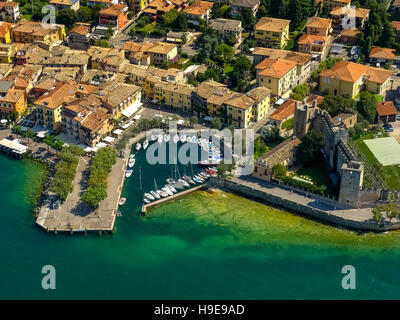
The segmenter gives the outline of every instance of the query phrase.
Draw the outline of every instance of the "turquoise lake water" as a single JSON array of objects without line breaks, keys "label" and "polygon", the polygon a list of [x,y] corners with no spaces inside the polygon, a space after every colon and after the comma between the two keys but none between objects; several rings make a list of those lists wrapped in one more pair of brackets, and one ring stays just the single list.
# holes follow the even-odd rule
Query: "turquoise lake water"
[{"label": "turquoise lake water", "polygon": [[[113,235],[89,236],[48,235],[35,226],[35,219],[32,215],[31,194],[43,170],[41,166],[27,159],[16,161],[0,155],[0,167],[2,171],[0,189],[1,208],[0,239],[0,299],[219,299],[324,299],[341,298],[345,299],[400,298],[400,232],[381,234],[362,234],[338,229],[243,198],[219,191],[212,192],[200,191],[152,210],[146,217],[137,216],[142,195],[138,188],[138,180],[134,175],[126,181],[123,193],[129,199],[121,209],[123,216],[119,218]],[[168,170],[144,166],[139,153],[137,166],[142,165],[143,180],[149,181],[144,187],[152,188],[152,177],[156,175],[158,185],[169,175]],[[342,265],[354,265],[357,272],[357,289],[352,291],[341,289]],[[46,291],[41,288],[41,268],[45,265],[52,265],[56,268],[57,290]]]}]

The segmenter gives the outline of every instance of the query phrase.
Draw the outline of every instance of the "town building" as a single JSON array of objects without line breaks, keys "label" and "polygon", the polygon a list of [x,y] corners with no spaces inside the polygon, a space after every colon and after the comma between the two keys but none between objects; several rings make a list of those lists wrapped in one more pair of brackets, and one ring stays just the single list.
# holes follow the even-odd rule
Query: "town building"
[{"label": "town building", "polygon": [[7,118],[8,114],[17,113],[19,117],[24,113],[27,107],[27,101],[26,94],[25,90],[21,90],[12,88],[9,88],[5,93],[2,89],[2,82],[0,79],[0,115],[2,119]]},{"label": "town building", "polygon": [[395,33],[396,41],[400,41],[400,21],[393,21],[391,22],[393,29],[394,27]]},{"label": "town building", "polygon": [[183,10],[183,11],[187,18],[187,24],[195,26],[199,26],[201,20],[205,22],[207,24],[211,15],[211,9],[213,5],[213,2],[203,1],[196,0],[196,1],[192,3],[189,7]]},{"label": "town building", "polygon": [[146,42],[142,43],[130,42],[126,42],[124,47],[125,53],[125,57],[133,64],[142,65],[147,66],[151,64],[157,66],[162,66],[165,62],[169,62],[173,63],[177,62],[178,58],[178,50],[176,45],[168,43],[162,42]]},{"label": "town building", "polygon": [[336,7],[350,7],[351,1],[352,0],[323,0],[323,6],[329,8],[327,9],[331,10]]},{"label": "town building", "polygon": [[210,19],[209,26],[216,32],[217,36],[220,41],[222,40],[228,43],[236,44],[240,44],[242,41],[242,24],[240,20],[235,20],[229,19],[220,18],[216,19]]},{"label": "town building", "polygon": [[0,2],[0,17],[1,17],[3,21],[12,22],[14,23],[18,21],[21,17],[19,9],[19,4],[16,2],[11,1],[7,1],[5,2]]},{"label": "town building", "polygon": [[107,7],[118,4],[119,2],[119,0],[87,0],[87,6],[91,8],[95,6],[97,4],[104,7]]},{"label": "town building", "polygon": [[328,37],[332,31],[332,20],[314,16],[310,18],[309,18],[306,24],[305,29],[306,27],[305,33],[308,35],[317,35],[325,37]]},{"label": "town building", "polygon": [[78,0],[50,0],[49,3],[50,5],[54,5],[58,10],[69,9],[76,11],[80,8],[80,1]]},{"label": "town building", "polygon": [[310,77],[311,73],[311,60],[312,56],[309,54],[302,53],[294,51],[275,49],[270,48],[256,47],[252,53],[254,58],[253,61],[253,65],[257,65],[262,62],[265,58],[276,59],[282,59],[291,61],[296,63],[296,73],[298,81],[295,85],[303,83]]},{"label": "town building", "polygon": [[176,83],[161,81],[157,81],[154,86],[154,98],[158,100],[161,104],[166,105],[174,109],[184,111],[192,111],[191,102],[191,96],[193,91],[195,87],[189,84],[181,83]]},{"label": "town building", "polygon": [[345,29],[341,31],[340,36],[340,42],[346,44],[355,45],[359,36],[359,35],[363,32],[356,28],[352,28],[350,29]]},{"label": "town building", "polygon": [[19,21],[11,30],[11,36],[13,42],[27,43],[31,43],[37,41],[43,42],[50,45],[53,41],[64,40],[66,35],[65,32],[65,27],[62,25],[52,24],[45,28],[41,22]]},{"label": "town building", "polygon": [[289,94],[292,88],[296,85],[297,81],[296,71],[297,65],[295,62],[283,59],[272,59],[266,58],[261,63],[256,66],[257,76],[257,82],[259,86],[263,86],[268,88],[271,90],[271,94],[276,96],[287,97]]},{"label": "town building", "polygon": [[360,30],[365,30],[366,24],[369,18],[369,14],[370,10],[363,8],[357,8],[345,6],[346,7],[336,7],[330,12],[330,16],[332,19],[332,23],[333,33],[337,35],[344,29],[351,29],[356,28]]},{"label": "town building", "polygon": [[11,28],[13,25],[13,24],[2,21],[0,21],[0,43],[10,43],[11,41]]},{"label": "town building", "polygon": [[334,95],[344,95],[346,94],[353,98],[362,90],[369,90],[371,93],[383,95],[390,86],[390,79],[393,71],[373,67],[342,60],[337,63],[330,69],[323,70],[320,75],[320,91],[323,92]]},{"label": "town building", "polygon": [[377,106],[377,118],[379,122],[386,123],[395,122],[396,120],[397,110],[392,101],[384,101],[386,102],[379,103]]},{"label": "town building", "polygon": [[249,9],[253,14],[255,16],[259,8],[260,4],[260,0],[232,0],[231,3],[232,16],[239,16],[244,9]]},{"label": "town building", "polygon": [[99,13],[99,23],[95,30],[95,34],[106,35],[110,32],[112,32],[112,36],[118,31],[122,29],[126,24],[128,20],[127,15],[128,11],[128,7],[124,4],[116,4],[103,9]]},{"label": "town building", "polygon": [[255,39],[258,45],[271,48],[282,49],[286,46],[289,38],[289,28],[290,20],[281,19],[266,17],[262,17],[257,23],[255,27]]},{"label": "town building", "polygon": [[370,62],[373,64],[376,64],[377,67],[383,67],[387,62],[391,62],[390,63],[394,61],[396,57],[395,52],[396,54],[396,50],[394,49],[389,48],[373,47],[370,52],[369,55]]},{"label": "town building", "polygon": [[186,0],[154,0],[150,2],[149,2],[147,6],[143,10],[143,14],[148,16],[151,20],[156,21],[160,20],[163,14],[172,10],[175,9],[179,12],[180,12],[188,6],[188,1]]},{"label": "town building", "polygon": [[67,43],[70,48],[80,50],[87,50],[90,46],[90,37],[89,39],[90,31],[90,24],[80,23],[78,23],[69,31],[67,39]]},{"label": "town building", "polygon": [[302,35],[298,41],[298,51],[304,53],[306,53],[312,55],[314,59],[323,60],[326,56],[328,52],[328,37],[326,36],[316,35],[302,34]]}]

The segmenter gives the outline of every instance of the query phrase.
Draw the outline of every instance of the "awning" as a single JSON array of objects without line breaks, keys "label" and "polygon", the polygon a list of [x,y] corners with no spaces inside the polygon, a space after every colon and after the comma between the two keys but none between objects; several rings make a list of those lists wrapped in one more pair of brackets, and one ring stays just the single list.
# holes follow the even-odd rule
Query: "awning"
[{"label": "awning", "polygon": [[100,143],[96,144],[95,149],[97,147],[98,148],[102,148],[107,146],[108,145],[102,142],[98,142]]},{"label": "awning", "polygon": [[177,125],[184,125],[184,120],[180,119],[182,120],[178,120],[177,122]]},{"label": "awning", "polygon": [[139,120],[141,117],[141,115],[139,114],[135,115],[134,118],[135,120]]},{"label": "awning", "polygon": [[139,108],[143,105],[140,101],[136,101],[135,103],[131,105],[121,112],[125,117],[130,118],[133,114],[137,112]]},{"label": "awning", "polygon": [[208,116],[206,116],[206,118],[205,116],[203,120],[206,121],[212,121],[213,118]]},{"label": "awning", "polygon": [[3,124],[7,123],[7,119],[1,119],[0,122]]},{"label": "awning", "polygon": [[274,103],[278,105],[279,105],[283,104],[286,100],[281,98]]},{"label": "awning", "polygon": [[123,133],[124,132],[120,129],[117,129],[113,131],[114,134],[119,135]]},{"label": "awning", "polygon": [[115,138],[108,136],[104,138],[103,141],[108,142],[106,143],[111,143],[115,141]]},{"label": "awning", "polygon": [[123,125],[122,128],[125,129],[129,128],[133,123],[133,121],[129,121],[129,122]]}]

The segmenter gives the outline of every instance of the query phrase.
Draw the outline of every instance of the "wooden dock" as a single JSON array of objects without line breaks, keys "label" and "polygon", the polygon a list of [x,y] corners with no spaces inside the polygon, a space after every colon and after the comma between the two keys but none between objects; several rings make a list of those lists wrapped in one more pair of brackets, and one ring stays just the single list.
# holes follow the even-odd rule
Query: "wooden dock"
[{"label": "wooden dock", "polygon": [[192,188],[176,193],[171,196],[166,197],[148,204],[143,204],[141,212],[141,214],[145,215],[148,209],[165,203],[182,197],[186,195],[202,189],[208,188],[208,184],[204,182],[204,184],[196,186]]}]

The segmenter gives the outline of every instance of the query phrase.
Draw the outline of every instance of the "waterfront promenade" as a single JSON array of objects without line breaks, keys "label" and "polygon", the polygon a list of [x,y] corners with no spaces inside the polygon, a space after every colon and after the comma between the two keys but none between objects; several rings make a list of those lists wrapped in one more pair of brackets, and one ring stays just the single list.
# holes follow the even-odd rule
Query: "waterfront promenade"
[{"label": "waterfront promenade", "polygon": [[234,177],[231,181],[212,178],[210,184],[223,189],[244,195],[285,209],[303,214],[332,224],[354,229],[370,231],[383,231],[400,229],[400,219],[395,218],[390,221],[386,219],[380,223],[373,220],[372,208],[361,208],[353,209],[342,207],[338,202],[288,187],[278,185],[261,180],[256,179],[250,176]]}]

